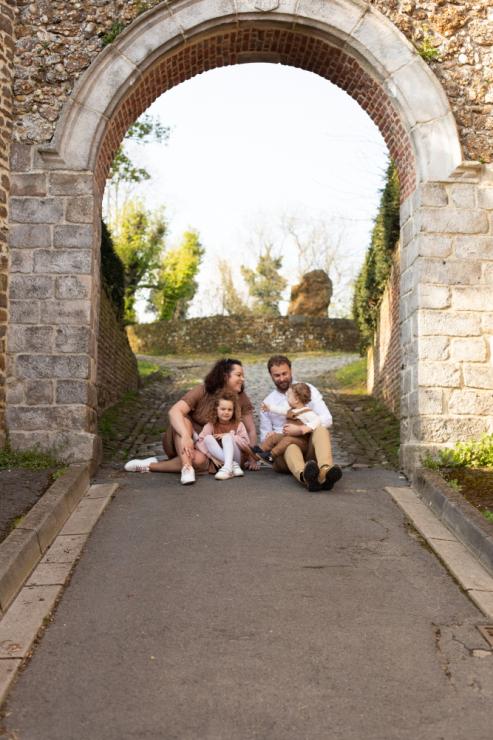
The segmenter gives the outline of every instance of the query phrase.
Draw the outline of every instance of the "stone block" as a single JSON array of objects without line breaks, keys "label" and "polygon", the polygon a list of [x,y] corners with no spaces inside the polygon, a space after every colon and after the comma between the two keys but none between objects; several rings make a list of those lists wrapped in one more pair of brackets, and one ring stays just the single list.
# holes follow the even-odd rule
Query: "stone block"
[{"label": "stone block", "polygon": [[54,172],[49,175],[49,191],[51,195],[65,195],[69,196],[86,195],[92,194],[93,190],[93,179],[92,175],[78,172],[74,173]]},{"label": "stone block", "polygon": [[70,353],[89,352],[90,336],[90,331],[88,327],[84,326],[63,326],[56,329],[55,340],[55,350]]},{"label": "stone block", "polygon": [[35,533],[14,529],[2,543],[2,555],[0,565],[0,604],[2,611],[6,611],[18,592],[27,577],[41,557],[39,544]]},{"label": "stone block", "polygon": [[85,404],[93,407],[96,405],[97,397],[96,390],[93,384],[87,381],[67,380],[59,380],[56,384],[56,404]]},{"label": "stone block", "polygon": [[6,400],[8,404],[25,404],[24,383],[10,377],[7,382],[6,389]]},{"label": "stone block", "polygon": [[32,169],[34,146],[14,141],[11,145],[10,158],[10,163],[12,172],[28,172]]},{"label": "stone block", "polygon": [[419,187],[417,194],[417,198],[419,206],[436,207],[443,207],[448,205],[448,198],[445,186],[441,183],[425,183]]},{"label": "stone block", "polygon": [[425,309],[438,309],[450,307],[451,298],[450,297],[450,288],[440,285],[420,284],[417,291],[418,299],[418,307]]},{"label": "stone block", "polygon": [[464,378],[464,384],[470,388],[487,389],[493,392],[493,366],[489,365],[470,364],[472,365],[465,364],[463,368]]},{"label": "stone block", "polygon": [[390,22],[373,12],[367,12],[351,33],[351,44],[357,48],[361,45],[365,57],[371,56],[382,64],[387,74],[400,69],[406,65],[411,65],[415,58],[414,49],[408,44],[402,42],[395,32],[395,28]]},{"label": "stone block", "polygon": [[418,366],[418,386],[445,387],[459,387],[461,383],[461,377],[459,365],[448,362],[430,361],[422,360]]},{"label": "stone block", "polygon": [[16,274],[11,276],[9,288],[10,298],[17,300],[23,300],[32,299],[43,300],[54,296],[54,281],[52,277],[43,275],[24,275]]},{"label": "stone block", "polygon": [[476,259],[493,260],[493,237],[489,236],[478,237],[474,238],[473,237],[457,237],[454,241],[454,249],[456,258],[461,259]]},{"label": "stone block", "polygon": [[35,405],[52,404],[54,396],[53,389],[53,383],[49,380],[38,380],[34,381],[25,381],[25,397],[27,405]]},{"label": "stone block", "polygon": [[54,247],[62,249],[87,249],[92,250],[94,239],[94,232],[92,224],[85,224],[81,225],[59,225],[54,227],[54,236],[53,241]]},{"label": "stone block", "polygon": [[419,359],[424,360],[441,361],[449,359],[450,354],[449,349],[450,340],[449,337],[443,336],[425,336],[418,339],[418,355]]},{"label": "stone block", "polygon": [[32,273],[34,260],[33,259],[34,250],[16,249],[11,248],[10,253],[10,267],[11,273]]},{"label": "stone block", "polygon": [[491,391],[483,390],[460,389],[452,391],[451,395],[448,402],[448,409],[450,413],[459,415],[461,414],[483,416],[493,414],[493,395]]},{"label": "stone block", "polygon": [[490,313],[486,314],[482,314],[481,319],[482,323],[482,327],[485,332],[493,333],[493,313]]},{"label": "stone block", "polygon": [[482,269],[482,277],[481,282],[490,286],[493,286],[493,263],[489,263],[487,264],[483,264]]},{"label": "stone block", "polygon": [[84,224],[92,223],[94,219],[94,199],[91,197],[75,197],[67,199],[66,212],[66,220],[71,223]]},{"label": "stone block", "polygon": [[36,273],[79,274],[90,274],[92,269],[92,251],[85,249],[69,249],[67,250],[57,249],[51,250],[37,250],[34,256],[34,269]]},{"label": "stone block", "polygon": [[63,219],[63,214],[64,204],[60,199],[52,198],[40,198],[26,197],[24,198],[14,197],[10,199],[10,217],[12,222],[17,223],[44,224],[57,223]]},{"label": "stone block", "polygon": [[34,225],[26,224],[11,224],[9,230],[9,242],[11,247],[15,247],[21,249],[26,249],[45,248],[50,247],[52,242],[51,227],[45,224]]},{"label": "stone block", "polygon": [[91,303],[87,300],[50,300],[44,305],[40,323],[57,325],[55,324],[89,325],[91,316]]},{"label": "stone block", "polygon": [[493,209],[493,186],[488,188],[478,188],[477,195],[478,193],[478,206],[487,209]]},{"label": "stone block", "polygon": [[87,379],[89,376],[90,366],[89,357],[86,355],[41,355],[19,354],[16,360],[16,374],[18,379],[26,378],[37,379]]},{"label": "stone block", "polygon": [[421,336],[433,335],[442,336],[447,335],[451,337],[472,336],[476,336],[480,335],[481,316],[467,312],[428,310],[420,310],[418,313],[418,331]]},{"label": "stone block", "polygon": [[473,185],[467,184],[461,184],[459,183],[448,186],[448,190],[450,198],[450,203],[458,208],[469,209],[474,209],[476,205],[476,189]]},{"label": "stone block", "polygon": [[50,406],[10,406],[7,410],[6,416],[9,429],[13,431],[41,431],[45,430],[50,431],[64,430],[71,431],[75,429],[85,430],[87,423],[87,410],[85,406],[68,406],[66,405],[62,407]]},{"label": "stone block", "polygon": [[414,222],[412,218],[409,218],[403,226],[401,230],[401,241],[403,248],[407,247],[413,239],[416,232],[415,226]]},{"label": "stone block", "polygon": [[423,257],[438,258],[445,258],[450,256],[452,252],[452,238],[440,235],[436,235],[420,234],[417,240],[417,244],[418,254]]},{"label": "stone block", "polygon": [[473,338],[452,339],[450,344],[451,352],[451,359],[454,361],[461,361],[480,362],[486,360],[486,345],[485,340],[481,337]]},{"label": "stone block", "polygon": [[493,306],[493,288],[489,286],[484,287],[477,285],[474,287],[452,287],[452,305],[454,309],[468,311],[489,311]]},{"label": "stone block", "polygon": [[55,297],[59,299],[82,299],[90,297],[92,284],[92,278],[89,276],[79,276],[68,275],[55,278]]},{"label": "stone block", "polygon": [[0,623],[0,658],[23,658],[27,656],[44,621],[48,616],[53,608],[62,586],[51,586],[27,587],[23,588],[5,616]]},{"label": "stone block", "polygon": [[444,394],[442,389],[438,388],[419,388],[409,394],[408,405],[408,411],[410,416],[443,414]]},{"label": "stone block", "polygon": [[9,315],[11,324],[39,324],[41,315],[40,306],[38,301],[16,300],[11,299],[9,302]]},{"label": "stone block", "polygon": [[448,260],[421,258],[415,265],[416,275],[421,283],[432,283],[443,286],[452,285],[476,285],[480,282],[481,276],[481,265],[477,262],[465,260]]},{"label": "stone block", "polygon": [[487,234],[489,229],[489,225],[487,216],[485,212],[480,210],[471,210],[446,208],[434,209],[422,208],[417,217],[421,231],[429,233],[460,234]]},{"label": "stone block", "polygon": [[407,118],[410,125],[429,122],[434,119],[443,119],[449,111],[448,104],[445,94],[437,95],[437,89],[435,84],[430,84],[431,72],[422,61],[414,56],[414,60],[394,72],[385,83],[385,88],[395,91],[394,96],[406,110]]},{"label": "stone block", "polygon": [[10,327],[8,338],[8,351],[16,353],[29,351],[36,352],[49,350],[53,342],[53,335],[54,331],[52,327],[40,326],[14,326]]},{"label": "stone block", "polygon": [[413,204],[412,197],[408,197],[407,199],[400,204],[400,222],[402,225],[412,216],[413,210]]},{"label": "stone block", "polygon": [[34,173],[24,174],[13,174],[11,178],[11,196],[47,196],[47,178],[46,174]]},{"label": "stone block", "polygon": [[458,418],[441,416],[435,418],[431,417],[423,417],[416,419],[412,422],[413,432],[415,439],[431,444],[442,444],[446,443],[453,444],[457,441],[482,436],[487,430],[487,422],[484,418],[465,416],[465,415]]}]

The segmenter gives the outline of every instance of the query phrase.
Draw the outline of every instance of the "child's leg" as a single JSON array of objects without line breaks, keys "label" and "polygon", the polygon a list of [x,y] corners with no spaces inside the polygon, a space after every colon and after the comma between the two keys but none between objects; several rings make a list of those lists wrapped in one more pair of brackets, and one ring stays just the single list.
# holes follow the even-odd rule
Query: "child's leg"
[{"label": "child's leg", "polygon": [[284,435],[280,433],[270,432],[266,437],[264,441],[261,445],[261,448],[265,451],[271,451],[275,445],[277,445],[284,437]]},{"label": "child's leg", "polygon": [[307,435],[299,436],[292,436],[284,435],[271,449],[272,456],[276,458],[284,454],[289,446],[293,444],[300,448],[303,454],[306,453],[308,446],[308,442]]},{"label": "child's leg", "polygon": [[213,458],[220,461],[221,463],[225,463],[225,454],[223,449],[216,439],[216,438],[211,435],[204,436],[204,443],[208,451]]},{"label": "child's leg", "polygon": [[233,465],[233,461],[235,453],[235,445],[232,434],[227,433],[222,438],[222,446],[224,454],[224,467],[228,469],[228,470],[232,470]]}]

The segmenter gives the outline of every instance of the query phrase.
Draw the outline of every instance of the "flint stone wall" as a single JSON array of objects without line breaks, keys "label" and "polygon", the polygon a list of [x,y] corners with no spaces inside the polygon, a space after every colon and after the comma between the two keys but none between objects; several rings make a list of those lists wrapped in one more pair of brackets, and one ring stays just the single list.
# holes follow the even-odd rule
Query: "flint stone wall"
[{"label": "flint stone wall", "polygon": [[128,329],[130,345],[135,353],[148,354],[166,354],[199,352],[236,353],[249,351],[267,353],[286,353],[300,351],[328,350],[333,351],[357,351],[359,337],[355,323],[347,319],[338,319],[298,317],[283,317],[272,319],[223,316],[215,316],[182,321],[163,321],[150,324],[134,325]]},{"label": "flint stone wall", "polygon": [[100,316],[98,342],[98,361],[96,386],[97,390],[97,408],[99,413],[118,401],[125,392],[139,388],[139,377],[136,359],[131,349],[125,332],[117,318],[111,303],[104,289],[101,293]]}]

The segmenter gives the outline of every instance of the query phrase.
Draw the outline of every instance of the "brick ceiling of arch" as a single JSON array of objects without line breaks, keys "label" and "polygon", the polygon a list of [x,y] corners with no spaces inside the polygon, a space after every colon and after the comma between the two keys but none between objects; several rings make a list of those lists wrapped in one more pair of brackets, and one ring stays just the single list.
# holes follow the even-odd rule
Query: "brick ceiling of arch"
[{"label": "brick ceiling of arch", "polygon": [[247,27],[223,31],[183,46],[163,57],[148,70],[132,88],[131,94],[122,100],[107,126],[100,149],[96,171],[96,180],[102,193],[111,162],[128,128],[155,99],[174,86],[202,72],[219,67],[252,61],[270,61],[300,68],[320,75],[341,88],[357,101],[377,125],[397,166],[401,189],[401,200],[405,200],[414,190],[416,182],[415,161],[411,143],[396,111],[382,87],[366,73],[354,58],[315,36],[286,29]]}]

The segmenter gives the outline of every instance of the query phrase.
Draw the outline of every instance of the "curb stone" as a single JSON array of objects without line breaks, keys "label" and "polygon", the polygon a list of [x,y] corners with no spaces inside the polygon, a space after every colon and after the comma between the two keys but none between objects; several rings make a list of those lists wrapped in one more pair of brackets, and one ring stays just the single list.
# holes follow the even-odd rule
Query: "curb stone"
[{"label": "curb stone", "polygon": [[50,487],[24,518],[19,526],[14,529],[0,545],[0,615],[6,611],[49,546],[53,541],[80,500],[89,487],[90,464],[73,464]]},{"label": "curb stone", "polygon": [[435,514],[475,556],[488,572],[493,576],[493,529],[476,509],[459,494],[451,489],[443,478],[436,472],[420,468],[415,473],[413,485],[421,499]]}]

